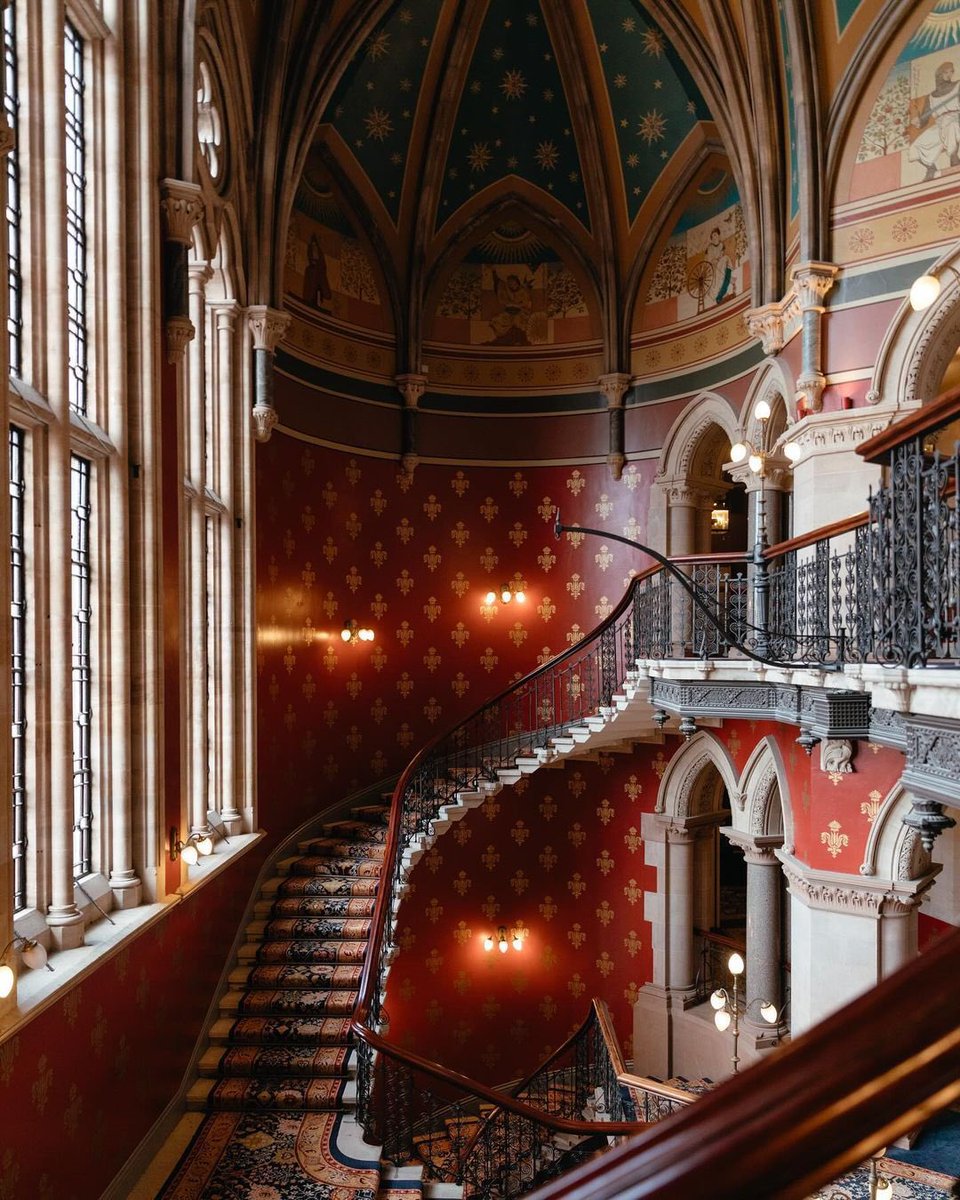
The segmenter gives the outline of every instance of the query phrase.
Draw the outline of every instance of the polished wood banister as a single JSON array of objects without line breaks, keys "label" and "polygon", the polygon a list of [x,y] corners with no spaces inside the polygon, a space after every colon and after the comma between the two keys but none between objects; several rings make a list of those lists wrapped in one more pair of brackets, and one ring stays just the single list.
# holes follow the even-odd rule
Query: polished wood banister
[{"label": "polished wood banister", "polygon": [[592,1005],[592,1010],[595,1016],[615,1072],[618,1077],[625,1072],[626,1068],[619,1041],[616,1035],[609,1009],[605,1001],[599,998],[594,998]]},{"label": "polished wood banister", "polygon": [[364,1030],[365,1039],[375,1050],[400,1060],[412,1070],[425,1075],[455,1092],[466,1093],[478,1100],[509,1111],[521,1117],[546,1126],[556,1132],[571,1134],[581,1137],[593,1135],[599,1132],[605,1134],[634,1134],[648,1125],[644,1122],[598,1122],[576,1121],[547,1114],[542,1110],[515,1099],[507,1093],[489,1087],[463,1074],[421,1057],[413,1052],[396,1046],[369,1030]]},{"label": "polished wood banister", "polygon": [[830,524],[811,530],[806,533],[773,545],[764,552],[765,558],[775,558],[792,551],[803,549],[820,541],[843,535],[865,525],[869,519],[869,514],[865,511],[839,520]]},{"label": "polished wood banister", "polygon": [[870,463],[887,463],[894,449],[908,441],[934,431],[960,416],[960,387],[955,387],[943,393],[931,403],[913,411],[901,420],[893,422],[884,430],[863,442],[857,449],[857,453]]},{"label": "polished wood banister", "polygon": [[744,1197],[801,1200],[960,1098],[960,930],[956,930],[869,992],[693,1104],[592,1162],[531,1194],[534,1200],[672,1200],[740,1200]]},{"label": "polished wood banister", "polygon": [[618,1081],[621,1085],[653,1094],[682,1106],[688,1106],[699,1099],[699,1095],[679,1089],[661,1081],[624,1071],[618,1075]]}]

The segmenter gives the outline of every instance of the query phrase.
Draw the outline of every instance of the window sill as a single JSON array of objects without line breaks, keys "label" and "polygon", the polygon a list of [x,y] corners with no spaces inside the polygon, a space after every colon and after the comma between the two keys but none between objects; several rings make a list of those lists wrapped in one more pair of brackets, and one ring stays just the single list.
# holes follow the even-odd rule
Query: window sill
[{"label": "window sill", "polygon": [[[20,970],[13,996],[7,1002],[10,1006],[0,1017],[0,1043],[9,1038],[34,1017],[56,1002],[71,988],[80,982],[144,931],[161,920],[170,908],[201,887],[261,841],[265,834],[261,832],[232,836],[228,845],[218,843],[214,852],[194,866],[185,868],[185,880],[164,901],[146,904],[125,910],[116,908],[109,913],[109,920],[102,918],[87,928],[83,945],[74,949],[50,952],[48,962],[53,969]],[[34,914],[27,913],[16,921],[17,930],[28,936],[36,936]]]}]

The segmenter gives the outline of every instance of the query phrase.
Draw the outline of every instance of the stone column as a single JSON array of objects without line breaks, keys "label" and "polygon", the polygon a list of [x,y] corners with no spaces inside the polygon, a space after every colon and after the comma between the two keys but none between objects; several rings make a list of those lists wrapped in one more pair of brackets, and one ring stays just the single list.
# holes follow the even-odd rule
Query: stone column
[{"label": "stone column", "polygon": [[759,1010],[763,1003],[772,1003],[779,1011],[782,1002],[781,985],[782,946],[781,941],[781,865],[774,852],[784,843],[781,835],[747,835],[731,828],[724,828],[720,831],[743,852],[747,867],[746,982],[746,999],[747,1011],[744,1023],[750,1033],[762,1036],[771,1034],[773,1028],[762,1019]]},{"label": "stone column", "polygon": [[206,386],[205,288],[213,270],[205,263],[191,263],[188,271],[190,320],[198,335],[189,345],[185,365],[184,398],[185,455],[186,611],[181,640],[187,679],[187,722],[189,751],[186,764],[189,832],[200,834],[210,832],[207,817],[208,731],[209,725],[207,671],[214,669],[207,637],[207,575],[205,490],[207,485],[206,470],[207,417]]},{"label": "stone column", "polygon": [[[51,578],[47,604],[48,661],[50,838],[48,923],[57,948],[74,948],[83,943],[83,918],[74,900],[74,809],[72,688],[72,602],[70,573],[61,569]],[[39,267],[38,290],[44,295],[46,307],[48,361],[47,396],[54,415],[47,437],[48,548],[52,561],[69,564],[71,553],[70,424],[68,369],[66,266],[66,199],[62,188],[51,187],[38,211],[45,214],[44,250]],[[41,0],[41,26],[44,32],[37,49],[44,80],[45,102],[40,115],[44,125],[46,180],[63,180],[65,168],[65,141],[63,95],[63,14],[60,0]]]},{"label": "stone column", "polygon": [[428,381],[425,373],[405,373],[395,376],[395,382],[403,399],[400,464],[405,476],[412,477],[419,460],[417,449],[418,403],[425,391]]},{"label": "stone column", "polygon": [[216,334],[216,372],[214,382],[215,403],[220,414],[218,422],[219,439],[220,477],[217,482],[226,510],[219,518],[220,568],[220,610],[219,653],[221,680],[220,707],[224,746],[221,762],[221,792],[220,815],[230,833],[240,833],[243,817],[239,809],[237,757],[240,744],[237,717],[237,647],[240,631],[236,610],[237,559],[235,516],[237,512],[236,455],[231,418],[235,393],[235,363],[238,355],[237,334],[238,304],[230,302],[211,305]]},{"label": "stone column", "polygon": [[291,315],[265,305],[254,305],[247,308],[248,325],[253,339],[254,361],[254,404],[252,415],[255,439],[260,442],[268,441],[279,419],[273,400],[274,377],[273,360],[276,349],[290,323]]},{"label": "stone column", "polygon": [[840,267],[829,263],[811,261],[796,265],[791,272],[791,283],[798,298],[802,315],[802,367],[796,383],[796,398],[798,411],[801,415],[820,411],[825,380],[822,370],[822,319],[825,311],[824,300],[834,283]]},{"label": "stone column", "polygon": [[601,394],[606,398],[609,412],[609,449],[607,463],[615,480],[620,480],[626,462],[624,426],[625,420],[624,400],[632,379],[628,373],[614,372],[600,376],[598,382]]},{"label": "stone column", "polygon": [[193,230],[203,214],[202,192],[198,184],[168,178],[161,181],[161,220],[164,240],[163,251],[163,298],[166,350],[168,362],[177,363],[181,361],[187,344],[196,334],[189,316],[188,285],[188,252],[193,243]]},{"label": "stone column", "polygon": [[670,826],[667,830],[666,845],[666,882],[665,889],[667,908],[667,986],[672,995],[684,997],[694,994],[696,970],[693,931],[693,884],[694,834],[683,827]]}]

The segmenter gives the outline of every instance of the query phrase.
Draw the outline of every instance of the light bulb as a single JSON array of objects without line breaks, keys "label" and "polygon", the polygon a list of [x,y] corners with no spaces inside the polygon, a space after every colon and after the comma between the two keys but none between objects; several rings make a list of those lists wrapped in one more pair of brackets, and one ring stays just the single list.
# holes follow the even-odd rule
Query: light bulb
[{"label": "light bulb", "polygon": [[718,989],[711,994],[710,999],[710,1003],[714,1010],[719,1010],[723,1008],[726,1002],[726,992],[722,989]]},{"label": "light bulb", "polygon": [[769,403],[765,400],[759,400],[754,407],[753,414],[756,419],[762,421],[769,419],[771,415],[771,409]]},{"label": "light bulb", "polygon": [[485,602],[487,605],[491,605],[495,603],[497,599],[497,594],[492,590],[487,592],[485,598]]},{"label": "light bulb", "polygon": [[926,274],[917,278],[911,286],[909,294],[909,303],[914,311],[922,311],[930,307],[939,296],[941,289],[941,283],[937,276],[930,274]]},{"label": "light bulb", "polygon": [[47,952],[44,946],[38,942],[31,941],[24,944],[22,948],[22,958],[25,965],[31,969],[39,969],[46,965],[47,961]]},{"label": "light bulb", "polygon": [[509,588],[504,588],[501,592],[500,597],[502,602],[506,604],[510,602],[512,598],[512,593]]},{"label": "light bulb", "polygon": [[745,964],[743,957],[735,951],[730,957],[728,961],[728,968],[733,976],[739,976],[744,972]]},{"label": "light bulb", "polygon": [[341,631],[340,635],[342,640],[346,643],[350,641],[352,636],[351,631],[348,627],[344,627]]},{"label": "light bulb", "polygon": [[198,850],[195,844],[191,843],[184,844],[180,851],[180,857],[188,866],[192,866],[197,863],[199,856]]},{"label": "light bulb", "polygon": [[195,842],[199,855],[207,856],[213,853],[213,839],[208,835],[204,835]]},{"label": "light bulb", "polygon": [[726,1009],[722,1009],[714,1013],[714,1020],[716,1028],[721,1032],[725,1032],[729,1027],[731,1023],[731,1013]]},{"label": "light bulb", "polygon": [[798,442],[792,441],[788,441],[782,446],[783,453],[790,462],[796,463],[802,455],[802,449]]},{"label": "light bulb", "polygon": [[508,945],[505,937],[501,936],[499,943],[499,951],[505,954],[508,949]]},{"label": "light bulb", "polygon": [[374,640],[374,633],[372,629],[366,628],[361,628],[359,631],[359,637],[361,641],[368,642]]},{"label": "light bulb", "polygon": [[755,474],[760,474],[763,466],[763,459],[761,455],[754,453],[749,456],[748,461],[748,465],[751,471]]},{"label": "light bulb", "polygon": [[732,445],[730,451],[730,460],[735,463],[741,462],[747,457],[748,451],[747,445],[741,442],[737,442]]},{"label": "light bulb", "polygon": [[772,1025],[776,1024],[778,1015],[776,1006],[769,1002],[760,1006],[760,1011],[761,1015],[766,1022]]},{"label": "light bulb", "polygon": [[519,934],[514,936],[512,944],[515,951],[521,951],[523,947],[523,941]]},{"label": "light bulb", "polygon": [[10,994],[13,988],[15,977],[13,970],[9,965],[3,964],[0,968],[0,998],[5,998]]},{"label": "light bulb", "polygon": [[525,592],[522,590],[518,590],[514,595],[514,599],[519,603],[524,603],[525,599]]},{"label": "light bulb", "polygon": [[492,935],[487,935],[483,943],[484,950],[488,952],[492,951],[494,944],[494,940]]}]

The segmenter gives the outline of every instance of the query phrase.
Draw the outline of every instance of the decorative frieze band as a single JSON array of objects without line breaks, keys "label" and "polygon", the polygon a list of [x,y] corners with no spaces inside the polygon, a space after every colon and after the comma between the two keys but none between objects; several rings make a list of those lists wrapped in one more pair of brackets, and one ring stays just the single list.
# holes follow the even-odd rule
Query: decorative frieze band
[{"label": "decorative frieze band", "polygon": [[847,876],[813,870],[785,851],[776,851],[787,879],[789,891],[807,907],[837,913],[875,918],[904,915],[920,905],[923,894],[935,879],[935,871],[915,880],[866,882],[861,878],[854,880]]}]

